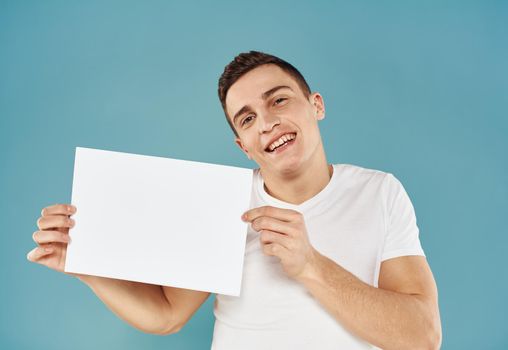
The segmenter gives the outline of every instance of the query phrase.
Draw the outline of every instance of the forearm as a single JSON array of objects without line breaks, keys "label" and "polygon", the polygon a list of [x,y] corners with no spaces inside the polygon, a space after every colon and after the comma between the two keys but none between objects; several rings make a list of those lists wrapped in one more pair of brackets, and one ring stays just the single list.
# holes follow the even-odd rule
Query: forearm
[{"label": "forearm", "polygon": [[109,309],[119,317],[134,327],[144,332],[158,334],[167,334],[174,332],[171,316],[170,304],[165,297],[161,287],[157,285],[148,284],[123,280],[87,275],[80,275],[76,277],[89,286],[92,290],[104,303]]},{"label": "forearm", "polygon": [[346,329],[370,343],[383,349],[430,349],[433,345],[433,336],[436,331],[433,327],[433,317],[424,301],[417,296],[413,295],[398,293],[373,287],[365,283],[330,259],[317,252],[311,268],[306,270],[298,279],[309,291]]}]

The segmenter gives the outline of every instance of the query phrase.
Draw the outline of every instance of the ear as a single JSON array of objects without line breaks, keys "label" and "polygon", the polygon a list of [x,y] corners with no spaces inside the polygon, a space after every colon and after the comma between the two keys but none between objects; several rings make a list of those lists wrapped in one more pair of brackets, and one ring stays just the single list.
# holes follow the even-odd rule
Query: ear
[{"label": "ear", "polygon": [[236,137],[235,140],[235,142],[242,151],[243,152],[244,152],[248,159],[252,159],[250,155],[243,145],[243,144],[240,138]]},{"label": "ear", "polygon": [[324,102],[322,96],[317,92],[313,92],[310,97],[310,101],[314,108],[314,112],[317,120],[321,120],[325,118],[325,111]]}]

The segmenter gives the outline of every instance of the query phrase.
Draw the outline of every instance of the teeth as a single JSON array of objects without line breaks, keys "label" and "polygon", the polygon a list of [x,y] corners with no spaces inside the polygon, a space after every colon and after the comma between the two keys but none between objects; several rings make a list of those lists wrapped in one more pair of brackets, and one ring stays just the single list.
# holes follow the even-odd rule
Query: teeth
[{"label": "teeth", "polygon": [[276,141],[271,144],[268,148],[270,152],[274,150],[277,147],[286,142],[295,138],[296,136],[296,134],[285,134]]}]

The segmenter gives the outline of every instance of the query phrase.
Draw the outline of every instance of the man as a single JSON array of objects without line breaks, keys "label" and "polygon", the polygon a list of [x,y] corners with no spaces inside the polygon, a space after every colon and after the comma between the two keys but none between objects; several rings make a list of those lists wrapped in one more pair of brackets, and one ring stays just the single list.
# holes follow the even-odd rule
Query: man
[{"label": "man", "polygon": [[[212,349],[366,349],[378,347],[385,349],[438,349],[441,343],[441,328],[436,285],[420,244],[413,207],[402,185],[392,174],[347,164],[327,164],[317,122],[323,119],[325,110],[322,96],[316,92],[312,94],[302,75],[290,64],[272,55],[252,51],[237,56],[225,69],[219,81],[219,95],[227,120],[235,135],[235,142],[245,154],[260,166],[253,171],[251,206],[242,218],[249,223],[241,295],[237,297],[217,295],[214,310],[216,318]],[[210,293],[81,275],[77,275],[120,317],[139,329],[156,334],[171,334],[181,329]],[[68,230],[75,223],[68,217],[77,210],[71,206],[55,205],[44,209],[38,223],[40,230],[34,233],[34,239],[40,246],[29,253],[29,259],[63,272]]]}]

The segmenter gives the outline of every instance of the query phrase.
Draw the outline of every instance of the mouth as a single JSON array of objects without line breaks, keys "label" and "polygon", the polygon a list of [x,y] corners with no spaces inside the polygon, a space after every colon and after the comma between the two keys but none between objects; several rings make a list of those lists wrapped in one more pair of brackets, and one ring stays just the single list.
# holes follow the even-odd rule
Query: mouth
[{"label": "mouth", "polygon": [[295,141],[296,141],[297,135],[296,133],[293,133],[294,137],[292,139],[285,142],[279,145],[272,150],[271,151],[269,147],[264,151],[270,154],[277,155],[283,152],[294,145]]}]

